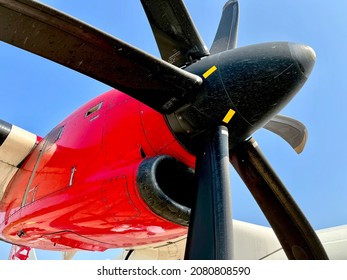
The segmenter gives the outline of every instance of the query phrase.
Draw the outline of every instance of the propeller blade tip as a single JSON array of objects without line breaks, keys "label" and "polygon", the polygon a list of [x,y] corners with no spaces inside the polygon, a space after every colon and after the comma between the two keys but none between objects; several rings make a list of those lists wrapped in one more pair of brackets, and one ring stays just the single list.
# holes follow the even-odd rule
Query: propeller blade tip
[{"label": "propeller blade tip", "polygon": [[302,140],[300,144],[293,149],[295,150],[297,154],[301,154],[303,151],[305,147],[308,137],[308,132],[306,128],[305,129],[303,135],[303,136]]}]

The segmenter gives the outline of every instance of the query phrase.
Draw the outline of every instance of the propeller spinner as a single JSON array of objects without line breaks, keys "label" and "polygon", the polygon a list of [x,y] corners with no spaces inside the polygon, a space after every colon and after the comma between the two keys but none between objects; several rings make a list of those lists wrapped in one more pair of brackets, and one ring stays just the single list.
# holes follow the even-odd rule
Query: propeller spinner
[{"label": "propeller spinner", "polygon": [[[231,259],[233,255],[230,188],[229,153],[231,162],[252,193],[273,228],[289,259],[328,259],[324,249],[314,231],[294,201],[252,140],[247,140],[252,133],[265,125],[270,130],[278,134],[300,152],[306,140],[306,131],[299,122],[293,122],[290,118],[275,116],[294,96],[308,79],[315,62],[315,53],[310,47],[301,44],[282,42],[268,43],[236,48],[239,11],[238,1],[230,0],[225,5],[216,36],[211,48],[211,55],[207,56],[205,51],[194,53],[201,60],[195,60],[190,56],[191,50],[203,50],[205,45],[201,39],[188,42],[181,49],[181,35],[170,31],[166,46],[159,40],[160,34],[165,33],[174,21],[174,30],[185,30],[193,38],[201,38],[199,34],[191,35],[196,30],[188,13],[181,13],[175,19],[162,16],[159,25],[156,12],[159,7],[166,11],[161,13],[172,15],[176,5],[183,6],[183,1],[160,1],[142,0],[160,51],[170,49],[179,57],[180,65],[187,71],[203,78],[203,83],[194,100],[170,114],[166,115],[167,120],[175,134],[186,147],[197,155],[196,166],[196,199],[192,210],[185,259]],[[171,60],[166,55],[162,59]]]},{"label": "propeller spinner", "polygon": [[[292,259],[326,259],[327,255],[315,233],[274,172],[251,140],[247,140],[256,130],[264,126],[284,138],[294,147],[303,143],[300,139],[306,139],[306,130],[290,121],[276,117],[277,113],[290,101],[307,80],[315,61],[314,51],[306,45],[283,42],[268,43],[236,48],[239,10],[237,0],[230,0],[225,5],[215,39],[210,52],[201,38],[182,0],[141,0],[163,59],[154,57],[124,42],[56,10],[35,1],[25,0],[0,0],[0,40],[34,53],[82,73],[122,91],[165,115],[172,130],[185,147],[196,154],[196,199],[192,211],[186,253],[186,259],[229,259],[233,257],[229,159],[253,195],[271,224],[288,257]],[[276,118],[276,126],[273,125],[272,118]]]}]

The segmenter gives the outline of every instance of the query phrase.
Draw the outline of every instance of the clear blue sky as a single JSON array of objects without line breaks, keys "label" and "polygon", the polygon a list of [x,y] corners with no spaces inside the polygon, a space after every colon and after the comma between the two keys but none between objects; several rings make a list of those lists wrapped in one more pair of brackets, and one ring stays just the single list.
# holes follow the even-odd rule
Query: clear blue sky
[{"label": "clear blue sky", "polygon": [[[308,82],[295,98],[282,112],[305,123],[308,129],[309,137],[305,151],[299,156],[279,137],[263,130],[256,133],[255,137],[263,151],[315,229],[347,224],[347,150],[345,141],[347,134],[346,117],[347,93],[347,54],[347,22],[346,17],[347,1],[285,0],[240,0],[239,46],[270,41],[290,41],[304,43],[313,47],[317,55],[317,62]],[[104,85],[80,74],[0,42],[0,99],[1,103],[0,118],[39,135],[43,136],[60,121],[88,100],[109,89]],[[43,2],[62,10],[152,54],[159,56],[150,28],[139,1],[85,1],[79,0],[69,1],[45,0]],[[215,34],[225,0],[186,0],[186,4],[205,43],[210,46]],[[235,219],[267,226],[266,220],[246,188],[233,170],[232,172],[233,215]],[[116,253],[112,251],[104,254],[78,253],[77,258],[111,258]],[[8,257],[8,246],[0,242],[0,260]],[[39,258],[59,258],[57,254],[38,252]]]}]

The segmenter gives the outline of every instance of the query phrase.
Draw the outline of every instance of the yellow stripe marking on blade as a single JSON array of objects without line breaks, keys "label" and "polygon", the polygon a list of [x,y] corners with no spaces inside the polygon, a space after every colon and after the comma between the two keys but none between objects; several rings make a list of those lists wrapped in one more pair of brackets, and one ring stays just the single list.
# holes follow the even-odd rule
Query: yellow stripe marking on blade
[{"label": "yellow stripe marking on blade", "polygon": [[236,112],[233,110],[231,108],[225,116],[223,120],[223,122],[228,124]]},{"label": "yellow stripe marking on blade", "polygon": [[217,67],[215,66],[213,66],[203,74],[203,77],[206,79],[213,73],[217,70]]}]

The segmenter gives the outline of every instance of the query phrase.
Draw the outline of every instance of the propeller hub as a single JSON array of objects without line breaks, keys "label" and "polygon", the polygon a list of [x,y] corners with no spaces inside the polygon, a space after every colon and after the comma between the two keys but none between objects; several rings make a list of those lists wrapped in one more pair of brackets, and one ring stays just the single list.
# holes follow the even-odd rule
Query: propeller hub
[{"label": "propeller hub", "polygon": [[251,135],[256,130],[263,126],[289,102],[304,84],[311,72],[315,62],[315,54],[312,48],[301,44],[282,42],[274,42],[247,46],[226,51],[205,58],[185,69],[190,72],[203,77],[204,81],[202,89],[192,103],[167,116],[168,121],[174,131],[184,145],[191,147],[197,145],[195,140],[199,141],[199,136],[212,127],[223,125],[227,126],[229,130],[229,147],[231,148]]}]

